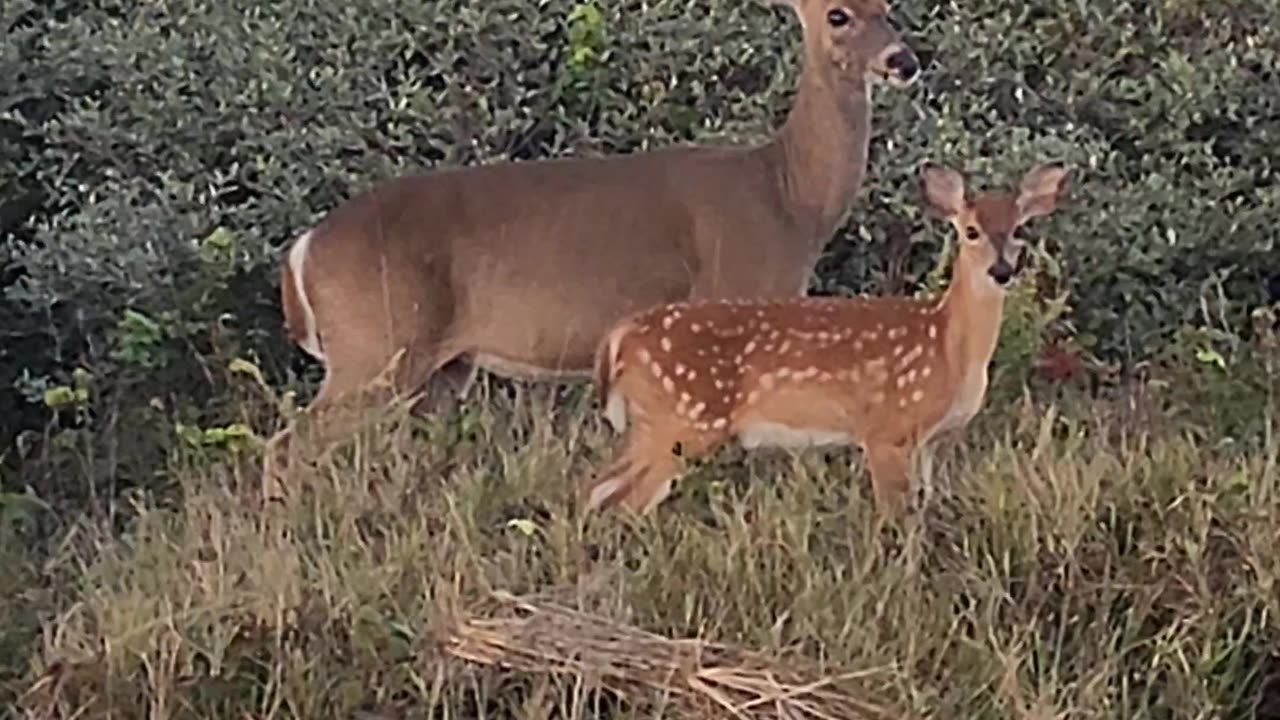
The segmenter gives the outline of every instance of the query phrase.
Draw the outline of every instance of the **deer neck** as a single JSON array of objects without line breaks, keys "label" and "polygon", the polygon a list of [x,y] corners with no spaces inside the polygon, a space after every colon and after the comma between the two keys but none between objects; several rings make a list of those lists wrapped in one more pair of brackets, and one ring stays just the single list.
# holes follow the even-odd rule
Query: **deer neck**
[{"label": "deer neck", "polygon": [[863,182],[867,163],[871,118],[870,88],[864,83],[854,84],[831,77],[821,65],[825,61],[809,58],[790,112],[778,136],[770,146],[785,208],[804,234],[807,243],[820,250],[843,220]]},{"label": "deer neck", "polygon": [[1005,291],[988,278],[984,268],[974,267],[963,255],[957,258],[950,285],[940,301],[940,311],[946,319],[945,345],[948,356],[958,362],[961,377],[980,368],[985,369],[994,353],[998,339],[1002,320]]}]

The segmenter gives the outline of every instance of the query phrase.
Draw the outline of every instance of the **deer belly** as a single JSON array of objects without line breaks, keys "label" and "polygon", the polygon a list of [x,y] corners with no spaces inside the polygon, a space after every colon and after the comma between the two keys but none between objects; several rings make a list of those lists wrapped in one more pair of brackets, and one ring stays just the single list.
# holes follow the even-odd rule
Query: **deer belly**
[{"label": "deer belly", "polygon": [[795,427],[772,421],[757,420],[741,426],[737,433],[738,441],[744,448],[777,447],[797,449],[830,445],[847,445],[852,443],[852,437],[846,432],[820,428]]},{"label": "deer belly", "polygon": [[571,363],[559,358],[541,363],[517,360],[488,353],[477,353],[474,361],[480,368],[499,376],[512,379],[532,381],[559,381],[588,379],[591,375],[589,365],[581,361]]}]

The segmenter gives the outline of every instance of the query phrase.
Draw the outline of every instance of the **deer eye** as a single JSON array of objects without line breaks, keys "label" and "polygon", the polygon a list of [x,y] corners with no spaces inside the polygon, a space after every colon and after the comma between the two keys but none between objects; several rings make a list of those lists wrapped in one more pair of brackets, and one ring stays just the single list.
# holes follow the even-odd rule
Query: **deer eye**
[{"label": "deer eye", "polygon": [[837,28],[842,27],[848,24],[850,20],[848,13],[841,9],[832,9],[827,14],[827,19],[830,26]]},{"label": "deer eye", "polygon": [[980,234],[977,228],[973,226],[967,226],[965,229],[965,239],[972,241],[976,241],[980,238]]}]

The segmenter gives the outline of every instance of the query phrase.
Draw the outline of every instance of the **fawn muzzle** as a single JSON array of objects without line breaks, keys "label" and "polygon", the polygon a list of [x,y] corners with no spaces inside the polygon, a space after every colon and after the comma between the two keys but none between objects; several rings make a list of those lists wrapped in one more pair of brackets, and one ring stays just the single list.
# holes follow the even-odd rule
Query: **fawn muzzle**
[{"label": "fawn muzzle", "polygon": [[998,285],[1002,287],[1008,284],[1015,272],[1015,268],[1011,265],[1001,256],[988,270],[988,274]]}]

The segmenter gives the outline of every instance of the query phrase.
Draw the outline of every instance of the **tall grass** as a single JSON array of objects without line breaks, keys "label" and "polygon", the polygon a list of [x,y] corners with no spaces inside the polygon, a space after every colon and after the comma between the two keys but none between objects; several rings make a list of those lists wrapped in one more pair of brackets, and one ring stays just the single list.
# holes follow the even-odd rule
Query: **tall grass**
[{"label": "tall grass", "polygon": [[1280,439],[1268,429],[1231,444],[1216,443],[1182,425],[1140,427],[1106,401],[1033,402],[1026,397],[990,407],[939,468],[950,488],[930,512],[897,531],[875,532],[867,480],[855,451],[727,453],[697,468],[653,517],[628,522],[615,515],[580,518],[573,503],[576,482],[602,460],[612,441],[583,403],[488,400],[446,423],[415,419],[399,408],[380,414],[351,442],[315,454],[282,503],[260,509],[251,500],[255,458],[191,453],[172,460],[181,498],[137,497],[123,532],[89,520],[73,522],[38,564],[12,544],[4,552],[14,583],[3,597],[3,677],[17,717],[277,718],[424,717],[671,717],[660,696],[616,699],[572,678],[468,666],[440,649],[450,622],[495,589],[519,593],[554,591],[578,607],[669,636],[706,638],[775,654],[813,659],[832,672],[880,668],[892,702],[922,717],[951,718],[1247,718],[1280,714]]}]

